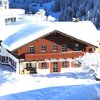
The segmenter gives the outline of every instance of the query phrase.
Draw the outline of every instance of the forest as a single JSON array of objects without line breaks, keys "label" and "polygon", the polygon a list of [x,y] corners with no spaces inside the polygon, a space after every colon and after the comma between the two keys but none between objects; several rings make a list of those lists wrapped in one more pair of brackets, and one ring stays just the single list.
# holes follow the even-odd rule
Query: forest
[{"label": "forest", "polygon": [[79,18],[79,20],[89,20],[93,22],[96,26],[96,27],[100,28],[100,0],[55,0],[54,7],[54,12],[62,11],[61,12],[59,17],[59,21],[71,21],[73,17],[74,18]]},{"label": "forest", "polygon": [[[53,2],[53,4],[51,6],[51,11],[56,14],[58,12],[60,12],[59,16],[59,20],[57,21],[73,21],[73,18],[79,19],[76,21],[82,21],[86,20],[84,21],[88,20],[93,22],[98,29],[100,29],[100,0],[10,0],[10,8],[20,8],[25,9],[26,14],[27,13],[30,13],[30,10],[33,14],[34,13],[38,11],[38,9],[35,9],[35,6],[40,5],[40,7],[43,7],[47,2],[49,7],[49,2]],[[49,13],[50,9],[49,11],[47,7],[46,10],[49,15]],[[34,4],[34,6],[32,4],[34,3],[36,3],[37,4],[36,5]]]}]

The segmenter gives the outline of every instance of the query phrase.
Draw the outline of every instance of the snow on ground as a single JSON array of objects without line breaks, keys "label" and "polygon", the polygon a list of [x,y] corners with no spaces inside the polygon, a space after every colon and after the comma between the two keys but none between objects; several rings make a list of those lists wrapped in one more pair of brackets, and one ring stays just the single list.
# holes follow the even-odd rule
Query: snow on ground
[{"label": "snow on ground", "polygon": [[95,80],[93,76],[93,73],[89,71],[83,70],[82,68],[68,69],[69,70],[65,73],[58,73],[43,75],[19,75],[13,72],[13,70],[6,67],[6,71],[5,68],[5,66],[1,65],[0,66],[0,100],[100,100],[99,96],[97,95],[96,86],[99,90],[100,88],[100,82]]}]

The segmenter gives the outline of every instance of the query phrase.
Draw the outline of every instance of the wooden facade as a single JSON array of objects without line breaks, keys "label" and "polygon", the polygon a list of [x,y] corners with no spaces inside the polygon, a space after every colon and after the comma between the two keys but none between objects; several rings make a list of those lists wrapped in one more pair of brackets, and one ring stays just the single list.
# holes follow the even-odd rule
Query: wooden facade
[{"label": "wooden facade", "polygon": [[[50,73],[55,72],[61,72],[62,64],[64,61],[68,63],[66,63],[66,68],[71,66],[74,67],[74,63],[73,60],[74,58],[78,58],[79,56],[83,56],[85,52],[93,52],[93,51],[95,48],[96,47],[92,45],[76,38],[71,36],[69,36],[61,32],[55,30],[55,31],[52,32],[47,34],[46,35],[35,40],[30,40],[32,41],[28,43],[13,51],[14,53],[18,55],[20,59],[24,59],[24,62],[30,63],[31,62],[37,62],[37,69],[43,69],[41,70],[49,69],[49,71]],[[73,61],[68,61],[67,59],[71,59]],[[60,59],[65,59],[62,61],[60,61]],[[41,68],[44,66],[46,66],[46,68]],[[43,65],[43,62],[47,63]],[[44,60],[48,60],[47,62]],[[41,62],[42,60],[42,64]]]}]

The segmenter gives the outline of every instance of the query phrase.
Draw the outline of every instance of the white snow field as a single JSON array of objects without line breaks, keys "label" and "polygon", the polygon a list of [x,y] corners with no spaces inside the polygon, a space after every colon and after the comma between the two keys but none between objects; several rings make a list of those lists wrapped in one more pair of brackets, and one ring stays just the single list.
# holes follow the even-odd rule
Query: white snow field
[{"label": "white snow field", "polygon": [[0,100],[100,100],[100,92],[97,91],[100,91],[100,82],[95,80],[93,76],[93,72],[89,71],[90,70],[83,70],[83,68],[69,68],[66,73],[58,73],[43,75],[19,75],[14,72],[13,71],[12,69],[7,66],[1,65],[0,66]]}]

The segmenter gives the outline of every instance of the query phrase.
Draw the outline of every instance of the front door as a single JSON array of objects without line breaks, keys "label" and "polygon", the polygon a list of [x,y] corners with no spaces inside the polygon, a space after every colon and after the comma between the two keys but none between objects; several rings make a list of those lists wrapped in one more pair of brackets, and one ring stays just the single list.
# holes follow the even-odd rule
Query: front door
[{"label": "front door", "polygon": [[53,72],[58,72],[58,63],[57,62],[53,62]]}]

